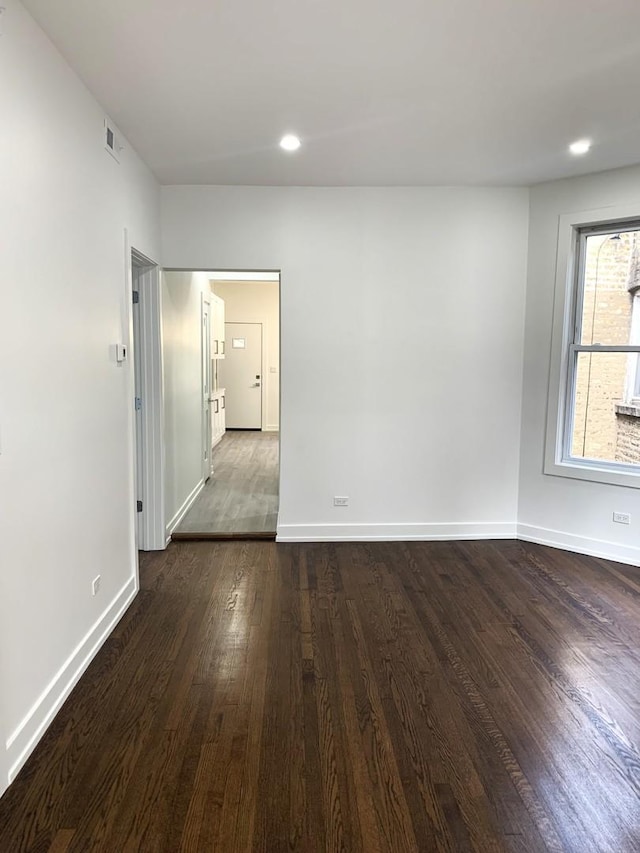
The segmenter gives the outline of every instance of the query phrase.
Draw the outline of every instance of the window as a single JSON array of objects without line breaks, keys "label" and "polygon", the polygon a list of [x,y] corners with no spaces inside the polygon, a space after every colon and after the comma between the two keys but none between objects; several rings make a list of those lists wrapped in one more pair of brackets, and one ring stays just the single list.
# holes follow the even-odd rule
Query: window
[{"label": "window", "polygon": [[636,218],[582,223],[579,216],[561,218],[552,373],[545,472],[606,482],[640,486],[640,218]]}]

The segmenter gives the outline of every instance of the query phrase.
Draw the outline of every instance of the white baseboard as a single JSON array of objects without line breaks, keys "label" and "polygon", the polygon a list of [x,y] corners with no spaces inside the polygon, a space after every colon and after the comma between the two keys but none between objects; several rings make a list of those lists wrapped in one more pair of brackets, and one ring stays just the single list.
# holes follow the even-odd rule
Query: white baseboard
[{"label": "white baseboard", "polygon": [[276,541],[285,542],[358,541],[401,541],[499,539],[516,539],[516,523],[444,523],[440,524],[418,523],[388,523],[386,524],[306,524],[278,525]]},{"label": "white baseboard", "polygon": [[181,507],[178,510],[166,526],[166,539],[167,543],[170,541],[171,535],[181,521],[203,489],[205,484],[204,480],[200,480],[200,481],[188,496]]},{"label": "white baseboard", "polygon": [[596,557],[602,558],[635,566],[640,566],[640,548],[587,537],[582,537],[556,530],[525,524],[517,524],[517,538],[522,540]]},{"label": "white baseboard", "polygon": [[511,523],[453,523],[431,524],[412,523],[384,524],[278,524],[276,542],[405,541],[497,539],[519,539],[640,567],[640,547],[622,545],[607,541],[584,537],[532,525]]},{"label": "white baseboard", "polygon": [[135,597],[138,590],[137,577],[131,577],[104,612],[74,650],[58,671],[6,742],[8,774],[8,783],[13,781],[58,711]]}]

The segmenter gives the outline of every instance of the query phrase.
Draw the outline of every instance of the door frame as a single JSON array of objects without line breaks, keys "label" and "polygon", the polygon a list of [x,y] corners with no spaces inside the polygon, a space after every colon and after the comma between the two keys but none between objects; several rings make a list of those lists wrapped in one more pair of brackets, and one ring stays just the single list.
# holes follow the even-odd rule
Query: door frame
[{"label": "door frame", "polygon": [[[137,548],[141,550],[163,550],[166,546],[164,477],[164,409],[162,323],[162,300],[160,267],[131,244],[125,230],[126,264],[126,296],[130,359],[129,382],[131,409],[132,442],[131,501],[133,525],[132,548],[136,551],[136,528],[139,532]],[[141,407],[140,415],[141,453],[137,445],[137,438],[134,366],[137,362],[139,367]],[[134,269],[139,293],[139,341],[134,334],[133,295]],[[142,513],[137,512],[136,503],[140,498],[143,502]],[[137,566],[137,551],[133,557]]]}]

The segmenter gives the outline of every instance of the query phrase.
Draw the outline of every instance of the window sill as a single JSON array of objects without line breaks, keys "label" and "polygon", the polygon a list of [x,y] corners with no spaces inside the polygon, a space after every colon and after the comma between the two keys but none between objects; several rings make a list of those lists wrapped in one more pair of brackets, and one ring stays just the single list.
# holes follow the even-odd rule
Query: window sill
[{"label": "window sill", "polygon": [[616,415],[621,415],[631,417],[636,417],[640,418],[640,401],[633,401],[625,403],[615,403],[615,411]]},{"label": "window sill", "polygon": [[547,462],[544,467],[544,474],[601,483],[611,485],[640,488],[640,466],[637,471],[627,466],[614,463],[608,464],[594,460],[585,460],[573,459],[560,462]]}]

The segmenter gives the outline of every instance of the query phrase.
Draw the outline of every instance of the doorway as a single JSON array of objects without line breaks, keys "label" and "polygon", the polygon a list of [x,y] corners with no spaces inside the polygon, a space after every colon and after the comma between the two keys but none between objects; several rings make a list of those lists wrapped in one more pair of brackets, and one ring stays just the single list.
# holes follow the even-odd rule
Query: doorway
[{"label": "doorway", "polygon": [[[189,397],[190,379],[186,369],[190,345],[185,336],[196,295],[203,308],[193,335],[199,338],[202,378],[198,383],[202,399],[198,409],[207,443],[200,458],[196,483],[194,463],[188,463],[189,447],[179,439],[178,432],[167,445],[167,464],[173,484],[180,483],[181,492],[172,497],[176,510],[170,533],[172,539],[275,538],[279,500],[280,402],[280,277],[278,272],[250,272],[165,270],[165,359],[167,364],[181,367],[165,373],[165,388],[170,416],[176,400],[175,420],[184,436],[189,436],[186,414],[192,410]],[[190,464],[191,478],[183,476]]]}]

